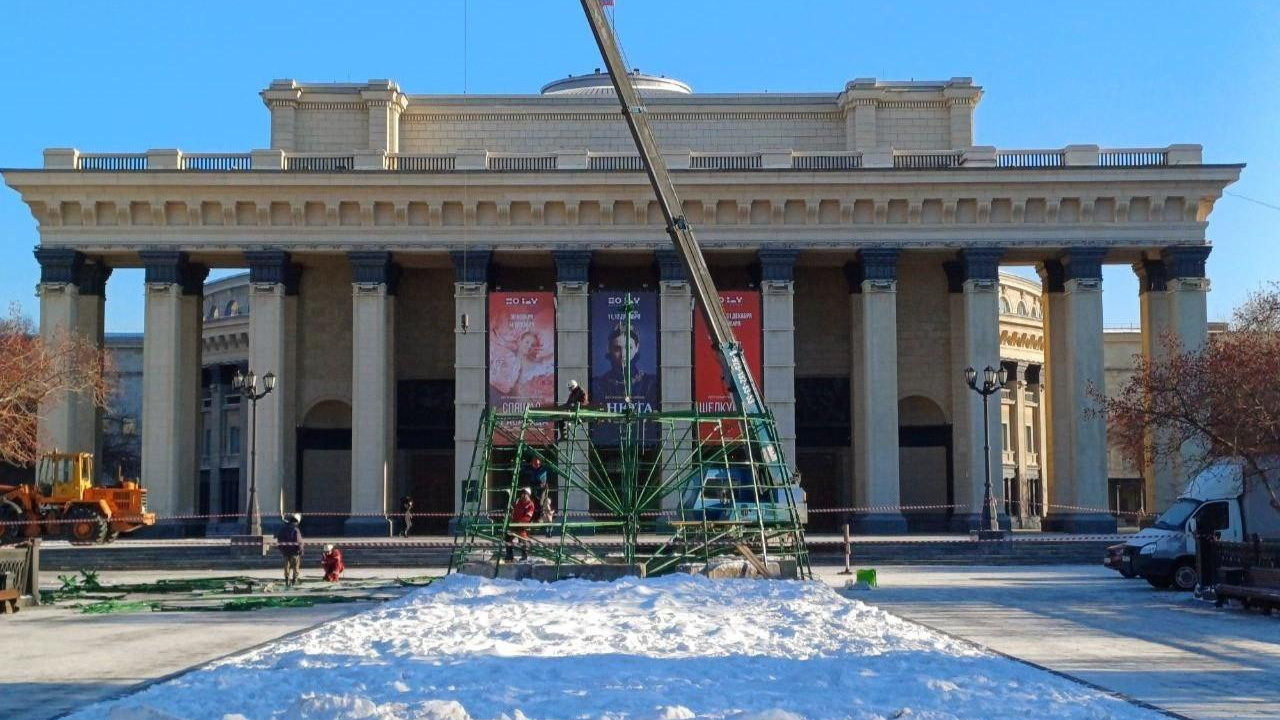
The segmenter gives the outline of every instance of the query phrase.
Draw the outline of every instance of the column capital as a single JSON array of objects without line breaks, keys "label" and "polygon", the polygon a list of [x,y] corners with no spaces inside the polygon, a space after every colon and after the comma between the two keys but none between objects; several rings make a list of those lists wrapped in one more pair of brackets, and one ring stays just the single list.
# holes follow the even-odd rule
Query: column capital
[{"label": "column capital", "polygon": [[1007,374],[1007,380],[1006,385],[1013,387],[1020,387],[1028,382],[1028,372],[1030,368],[1030,363],[1026,361],[1019,361],[1005,360],[1000,362]]},{"label": "column capital", "polygon": [[68,284],[76,286],[81,295],[105,296],[105,283],[113,270],[100,261],[88,259],[82,252],[65,248],[52,248],[36,247],[34,254],[41,268],[40,284]]},{"label": "column capital", "polygon": [[966,281],[973,281],[980,285],[994,287],[998,285],[999,277],[999,263],[1004,254],[1003,248],[972,248],[960,251],[955,260],[944,262],[943,266],[947,276],[949,292],[956,293],[963,292]]},{"label": "column capital", "polygon": [[489,266],[492,252],[487,248],[452,252],[450,254],[454,265],[455,283],[472,284],[483,284],[488,282]]},{"label": "column capital", "polygon": [[399,276],[399,268],[393,261],[391,251],[351,251],[347,253],[352,276],[352,283],[358,285],[384,285],[388,295],[394,295],[397,288]]},{"label": "column capital", "polygon": [[788,283],[794,281],[794,267],[799,254],[799,250],[783,248],[766,248],[758,251],[757,256],[760,266],[761,282],[781,282]]},{"label": "column capital", "polygon": [[1061,293],[1065,291],[1064,268],[1062,263],[1055,259],[1046,259],[1037,264],[1037,272],[1041,278],[1043,293]]},{"label": "column capital", "polygon": [[654,262],[658,269],[659,281],[664,282],[687,282],[688,278],[678,252],[673,248],[658,248],[654,254]]},{"label": "column capital", "polygon": [[850,293],[861,293],[865,282],[869,282],[878,287],[890,287],[896,284],[897,266],[900,251],[895,248],[868,248],[858,252],[857,259],[844,264],[844,272]]},{"label": "column capital", "polygon": [[291,262],[290,253],[281,250],[244,251],[244,257],[249,267],[250,285],[265,284],[282,285],[286,295],[297,295],[301,269],[298,264]]},{"label": "column capital", "polygon": [[145,250],[138,253],[145,267],[145,284],[166,284],[179,286],[183,295],[202,295],[204,281],[210,271],[206,266],[190,262],[187,253],[181,251],[161,250]]},{"label": "column capital", "polygon": [[589,283],[589,273],[592,254],[590,250],[553,250],[552,254],[556,271],[556,282],[561,283]]},{"label": "column capital", "polygon": [[1139,293],[1154,292],[1162,292],[1167,290],[1168,280],[1167,264],[1162,260],[1145,259],[1134,264],[1133,268],[1139,282]]},{"label": "column capital", "polygon": [[1060,260],[1063,270],[1063,283],[1075,280],[1093,281],[1100,283],[1102,279],[1102,263],[1107,253],[1106,248],[1074,248],[1061,253]]},{"label": "column capital", "polygon": [[1200,246],[1175,246],[1166,248],[1161,252],[1161,257],[1167,269],[1167,276],[1169,280],[1187,279],[1200,279],[1206,277],[1206,261],[1213,247],[1206,245]]}]

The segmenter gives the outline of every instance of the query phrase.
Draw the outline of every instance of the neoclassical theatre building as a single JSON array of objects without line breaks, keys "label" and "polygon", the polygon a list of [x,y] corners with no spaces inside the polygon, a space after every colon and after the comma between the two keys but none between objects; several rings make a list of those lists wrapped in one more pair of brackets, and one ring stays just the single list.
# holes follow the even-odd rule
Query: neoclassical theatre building
[{"label": "neoclassical theatre building", "polygon": [[[334,513],[347,533],[387,532],[383,515],[405,491],[425,499],[421,511],[454,511],[485,406],[562,401],[569,378],[591,385],[593,402],[609,403],[611,362],[622,352],[613,304],[628,291],[640,299],[634,362],[647,404],[666,410],[716,404],[689,292],[606,77],[595,74],[550,83],[538,95],[408,95],[390,80],[347,85],[275,81],[261,93],[270,115],[269,148],[217,154],[158,149],[116,155],[49,148],[43,168],[4,170],[38,222],[42,330],[65,328],[101,339],[106,279],[113,268],[146,268],[141,474],[162,517],[194,513],[201,503],[202,354],[220,351],[201,339],[203,326],[218,324],[200,297],[209,268],[247,268],[248,367],[280,378],[275,391],[258,403],[256,482],[266,510],[282,495],[287,509]],[[1142,352],[1157,353],[1167,332],[1191,346],[1205,341],[1209,214],[1242,166],[1203,164],[1200,147],[1007,149],[975,144],[973,118],[984,91],[966,77],[937,82],[857,80],[832,93],[701,94],[672,79],[638,75],[666,155],[726,305],[732,304],[792,462],[800,468],[812,508],[849,508],[859,529],[878,532],[970,527],[981,506],[988,432],[995,491],[1018,525],[1089,531],[1109,529],[1106,426],[1090,409],[1092,388],[1104,386],[1102,266],[1131,265],[1142,282]],[[984,429],[982,399],[965,385],[964,368],[1001,365],[1001,266],[1037,268],[1043,365],[1011,356],[1005,412],[995,404]],[[42,409],[41,442],[61,448],[95,448],[102,425],[82,399],[70,395]],[[1144,470],[1150,509],[1169,501],[1181,481],[1177,458]],[[1000,481],[1009,460],[1028,471],[1013,484]],[[1023,427],[1037,412],[1042,440]]]}]

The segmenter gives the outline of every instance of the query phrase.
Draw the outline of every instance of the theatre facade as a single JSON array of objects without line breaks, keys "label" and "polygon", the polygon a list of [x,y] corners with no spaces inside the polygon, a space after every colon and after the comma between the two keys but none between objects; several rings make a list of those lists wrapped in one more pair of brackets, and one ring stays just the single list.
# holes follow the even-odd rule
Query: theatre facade
[{"label": "theatre facade", "polygon": [[[456,511],[483,409],[562,401],[573,378],[602,406],[621,401],[621,358],[632,352],[633,399],[660,410],[721,409],[726,401],[683,274],[605,76],[594,74],[550,83],[537,95],[408,95],[392,82],[315,84],[276,80],[261,94],[270,114],[270,148],[239,153],[45,151],[44,168],[3,171],[38,221],[42,333],[64,328],[101,340],[106,280],[113,268],[146,269],[141,474],[160,516],[192,515],[209,505],[200,482],[206,355],[235,349],[210,343],[208,329],[226,320],[201,298],[209,268],[247,268],[247,335],[248,367],[278,376],[276,390],[257,403],[256,482],[269,516],[279,495],[288,510],[326,514],[349,533],[386,532],[385,514],[403,493],[420,497],[419,511]],[[1196,144],[1128,150],[1082,145],[1029,151],[974,145],[973,117],[984,91],[966,77],[937,82],[854,81],[831,93],[701,94],[672,79],[637,75],[689,219],[777,420],[788,460],[800,469],[811,507],[848,509],[811,516],[827,526],[847,514],[866,532],[969,527],[981,508],[988,432],[994,487],[1018,525],[1088,531],[1109,530],[1106,426],[1090,409],[1104,381],[1102,266],[1131,265],[1141,281],[1143,353],[1159,354],[1166,333],[1192,347],[1205,341],[1209,214],[1242,166],[1204,164]],[[1000,267],[1034,266],[1040,278],[1027,358],[1002,356]],[[41,442],[48,447],[92,449],[101,445],[101,418],[81,397],[67,396],[42,408]],[[983,400],[965,385],[964,368],[1001,365],[1011,370],[1004,412],[995,404],[984,429]],[[1171,457],[1143,470],[1149,509],[1167,504],[1181,481],[1181,462]],[[999,474],[1011,462],[1030,471],[1010,486]],[[1027,417],[1040,417],[1041,438],[1021,434]],[[637,306],[629,328],[619,307],[629,293]]]}]

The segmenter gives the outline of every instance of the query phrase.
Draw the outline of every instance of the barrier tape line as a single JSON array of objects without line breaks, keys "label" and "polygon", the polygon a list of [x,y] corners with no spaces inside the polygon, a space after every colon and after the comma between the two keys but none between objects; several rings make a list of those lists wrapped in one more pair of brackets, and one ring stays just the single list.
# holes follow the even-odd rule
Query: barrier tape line
[{"label": "barrier tape line", "polygon": [[[966,504],[915,504],[911,505],[881,505],[822,508],[808,508],[806,512],[814,515],[840,513],[869,513],[899,511],[948,510],[966,510],[971,508]],[[191,513],[155,516],[155,524],[194,520],[214,520],[241,521],[245,517],[243,513]],[[328,511],[289,513],[301,515],[303,519],[331,517],[354,518],[372,518],[402,520],[405,514],[396,512],[364,513]],[[1155,517],[1154,513],[1138,511],[1114,511],[1110,509],[1049,503],[1045,508],[1113,515],[1144,517]],[[411,519],[459,519],[473,516],[460,513],[439,511],[435,512],[413,512],[409,514]],[[584,517],[617,518],[616,513],[593,511],[570,510],[555,512],[566,517]],[[655,510],[639,513],[640,517],[682,516],[681,510]],[[110,522],[142,523],[144,517],[132,514],[115,516]],[[53,525],[74,524],[80,520],[64,518],[34,520],[40,524]],[[31,520],[0,520],[0,526],[26,526]],[[491,517],[502,517],[505,511],[493,509],[484,513]]]}]

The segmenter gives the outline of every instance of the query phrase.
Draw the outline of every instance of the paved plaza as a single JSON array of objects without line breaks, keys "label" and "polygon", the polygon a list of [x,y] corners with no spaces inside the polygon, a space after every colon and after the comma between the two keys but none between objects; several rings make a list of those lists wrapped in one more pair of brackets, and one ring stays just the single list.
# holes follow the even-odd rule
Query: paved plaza
[{"label": "paved plaza", "polygon": [[[932,567],[878,567],[879,589],[849,594],[905,618],[1191,718],[1280,718],[1280,621],[1259,614],[1216,609],[1185,594],[1156,591],[1140,580],[1126,581],[1096,566]],[[0,714],[6,720],[47,720],[88,703],[335,618],[368,608],[368,602],[241,613],[155,613],[83,615],[66,608],[30,609],[0,620],[0,643],[9,653],[0,696],[37,699],[5,707]],[[354,580],[422,575],[422,569],[380,569],[348,574]],[[156,579],[156,572],[103,573],[106,583],[138,582]],[[821,568],[818,575],[839,587],[846,581],[833,568]],[[229,574],[167,571],[159,574],[170,578]],[[237,574],[274,579],[275,571],[256,570]],[[45,575],[46,587],[57,584],[53,572]]]},{"label": "paved plaza", "polygon": [[[1198,719],[1249,719],[1280,718],[1280,622],[1273,618],[1240,610],[1218,609],[1187,594],[1154,590],[1143,580],[1126,580],[1100,566],[1030,567],[890,567],[878,569],[879,589],[855,595],[895,614],[1179,714]],[[832,581],[844,579],[825,569],[821,573]]]}]

